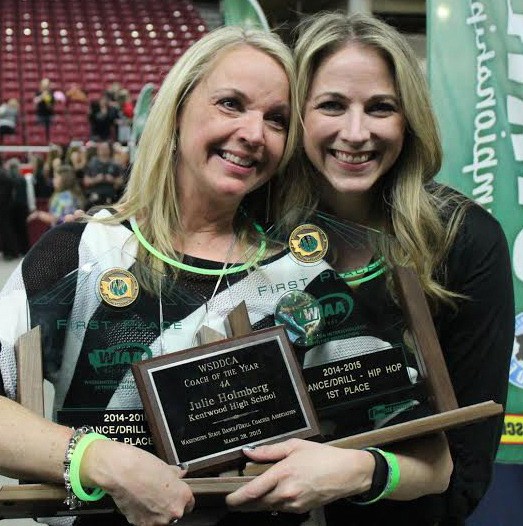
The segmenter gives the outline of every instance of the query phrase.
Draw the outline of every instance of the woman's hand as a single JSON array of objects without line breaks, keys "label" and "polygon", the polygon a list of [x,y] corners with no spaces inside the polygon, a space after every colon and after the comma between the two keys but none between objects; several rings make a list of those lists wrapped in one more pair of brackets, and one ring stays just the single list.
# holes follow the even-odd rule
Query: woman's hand
[{"label": "woman's hand", "polygon": [[26,219],[27,222],[31,222],[39,219],[39,215],[40,211],[39,210],[35,210],[29,214]]},{"label": "woman's hand", "polygon": [[254,462],[277,462],[276,464],[247,484],[233,493],[227,496],[226,501],[230,507],[243,511],[267,510],[297,513],[303,513],[343,497],[361,493],[369,489],[371,484],[375,463],[373,455],[366,451],[337,448],[304,440],[292,439],[278,444],[258,447],[253,450],[244,450],[245,454]]},{"label": "woman's hand", "polygon": [[47,212],[40,210],[35,210],[28,215],[26,219],[27,223],[37,220],[42,222],[48,225],[53,226],[56,220],[53,215]]},{"label": "woman's hand", "polygon": [[[278,462],[264,473],[227,497],[227,504],[242,511],[259,510],[272,510],[301,513],[341,498],[360,494],[370,489],[375,463],[372,454],[364,450],[344,449],[302,440],[294,439],[279,444],[259,447],[251,451],[245,450],[246,456],[257,462]],[[395,453],[400,467],[401,476],[399,485],[388,498],[396,500],[411,500],[429,494],[442,493],[447,489],[453,468],[452,460],[445,435],[440,433],[405,441],[387,449]]]},{"label": "woman's hand", "polygon": [[62,222],[66,222],[67,223],[76,221],[82,219],[86,216],[86,212],[85,212],[81,209],[76,209],[73,214],[68,214],[63,217]]},{"label": "woman's hand", "polygon": [[92,443],[85,452],[81,466],[81,479],[84,486],[99,486],[109,493],[117,506],[131,524],[139,526],[165,525],[191,511],[194,506],[194,498],[188,485],[180,479],[186,473],[177,467],[169,465],[146,451],[118,442],[99,440]]}]

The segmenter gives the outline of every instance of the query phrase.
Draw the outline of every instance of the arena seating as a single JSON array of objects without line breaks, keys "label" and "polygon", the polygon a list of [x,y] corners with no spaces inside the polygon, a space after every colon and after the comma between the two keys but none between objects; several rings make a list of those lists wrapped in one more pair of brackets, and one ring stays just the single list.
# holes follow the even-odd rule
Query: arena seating
[{"label": "arena seating", "polygon": [[[65,93],[74,83],[82,88],[91,100],[98,99],[112,81],[117,81],[129,90],[134,101],[144,83],[151,82],[157,85],[184,50],[208,30],[192,3],[182,0],[0,0],[0,101],[16,96],[22,105],[17,135],[4,137],[4,145],[22,144],[37,145],[45,144],[44,128],[37,124],[33,100],[41,78],[48,77],[52,80],[53,89]],[[66,143],[74,139],[87,140],[89,133],[87,117],[89,103],[57,101],[55,105],[56,116],[51,131],[51,142]]]}]

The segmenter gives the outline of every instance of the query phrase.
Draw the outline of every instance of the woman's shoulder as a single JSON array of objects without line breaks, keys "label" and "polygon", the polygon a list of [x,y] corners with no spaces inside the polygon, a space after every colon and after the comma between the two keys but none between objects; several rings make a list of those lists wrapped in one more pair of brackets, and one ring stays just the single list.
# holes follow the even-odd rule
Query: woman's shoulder
[{"label": "woman's shoulder", "polygon": [[506,238],[502,227],[499,222],[487,209],[471,200],[467,200],[465,206],[462,220],[457,237],[457,243],[461,243],[469,247],[475,247],[480,250],[483,251],[501,243],[506,244]]},{"label": "woman's shoulder", "polygon": [[97,255],[105,253],[114,248],[122,247],[125,242],[132,234],[130,227],[125,223],[110,224],[97,222],[96,219],[105,218],[112,216],[111,210],[100,210],[94,215],[93,219],[82,221],[64,222],[47,231],[33,246],[25,257],[22,263],[22,271],[24,275],[24,281],[38,284],[36,288],[40,290],[56,282],[60,279],[78,268],[81,254],[89,254],[89,257],[96,259]]},{"label": "woman's shoulder", "polygon": [[[101,222],[110,218],[117,212],[113,209],[102,209],[91,212],[88,212],[85,219],[65,222],[45,232],[33,247],[36,250],[43,254],[62,250],[65,248],[71,248],[76,251],[83,238],[90,234],[86,231],[92,226],[94,226],[111,231],[124,229],[124,231],[131,233],[130,227],[126,221],[113,223]],[[69,190],[57,193],[55,197],[67,194],[72,196],[73,195]],[[32,253],[29,251],[28,256]]]},{"label": "woman's shoulder", "polygon": [[459,218],[459,226],[454,245],[455,247],[470,248],[473,246],[483,247],[505,241],[505,236],[502,228],[498,220],[484,207],[458,191],[450,187],[439,184],[434,184],[432,188],[432,193],[437,195],[442,204],[441,210],[444,220],[448,225],[452,218]]},{"label": "woman's shoulder", "polygon": [[79,263],[78,251],[82,236],[86,225],[81,223],[64,223],[52,228],[42,235],[29,251],[22,262],[22,273],[27,292],[29,296],[39,291],[50,288],[59,280],[77,268]]},{"label": "woman's shoulder", "polygon": [[446,275],[447,286],[454,290],[460,290],[464,283],[470,280],[477,282],[481,275],[490,276],[504,269],[510,269],[508,244],[502,227],[498,220],[485,208],[455,190],[446,188],[442,190],[453,199],[448,202],[446,218],[452,217],[454,212],[460,212],[453,217],[459,219],[458,229],[447,254],[443,267]]}]

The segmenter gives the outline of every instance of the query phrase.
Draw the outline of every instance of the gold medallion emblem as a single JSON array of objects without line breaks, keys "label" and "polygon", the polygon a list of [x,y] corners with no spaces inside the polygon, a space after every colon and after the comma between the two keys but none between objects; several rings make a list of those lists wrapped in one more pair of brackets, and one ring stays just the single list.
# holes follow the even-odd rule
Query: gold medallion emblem
[{"label": "gold medallion emblem", "polygon": [[133,303],[139,295],[139,285],[134,275],[130,272],[122,268],[113,268],[104,272],[99,279],[99,293],[104,303],[114,307],[125,307]]},{"label": "gold medallion emblem", "polygon": [[328,248],[328,239],[326,233],[320,228],[313,224],[305,224],[299,226],[293,230],[289,238],[289,247],[294,257],[299,261],[305,263],[315,263],[321,260],[327,252]]}]

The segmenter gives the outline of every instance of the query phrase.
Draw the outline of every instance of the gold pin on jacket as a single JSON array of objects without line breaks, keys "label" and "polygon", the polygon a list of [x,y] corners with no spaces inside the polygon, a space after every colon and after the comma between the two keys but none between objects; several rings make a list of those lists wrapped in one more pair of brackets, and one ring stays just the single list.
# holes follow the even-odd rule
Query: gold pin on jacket
[{"label": "gold pin on jacket", "polygon": [[139,285],[135,276],[127,270],[122,268],[113,268],[104,272],[100,277],[98,290],[103,302],[114,307],[125,307],[130,305],[137,299],[139,292]]},{"label": "gold pin on jacket", "polygon": [[295,228],[289,237],[289,247],[294,257],[299,261],[305,263],[315,263],[321,260],[327,252],[328,248],[328,239],[326,233],[320,228],[313,224],[304,224]]}]

